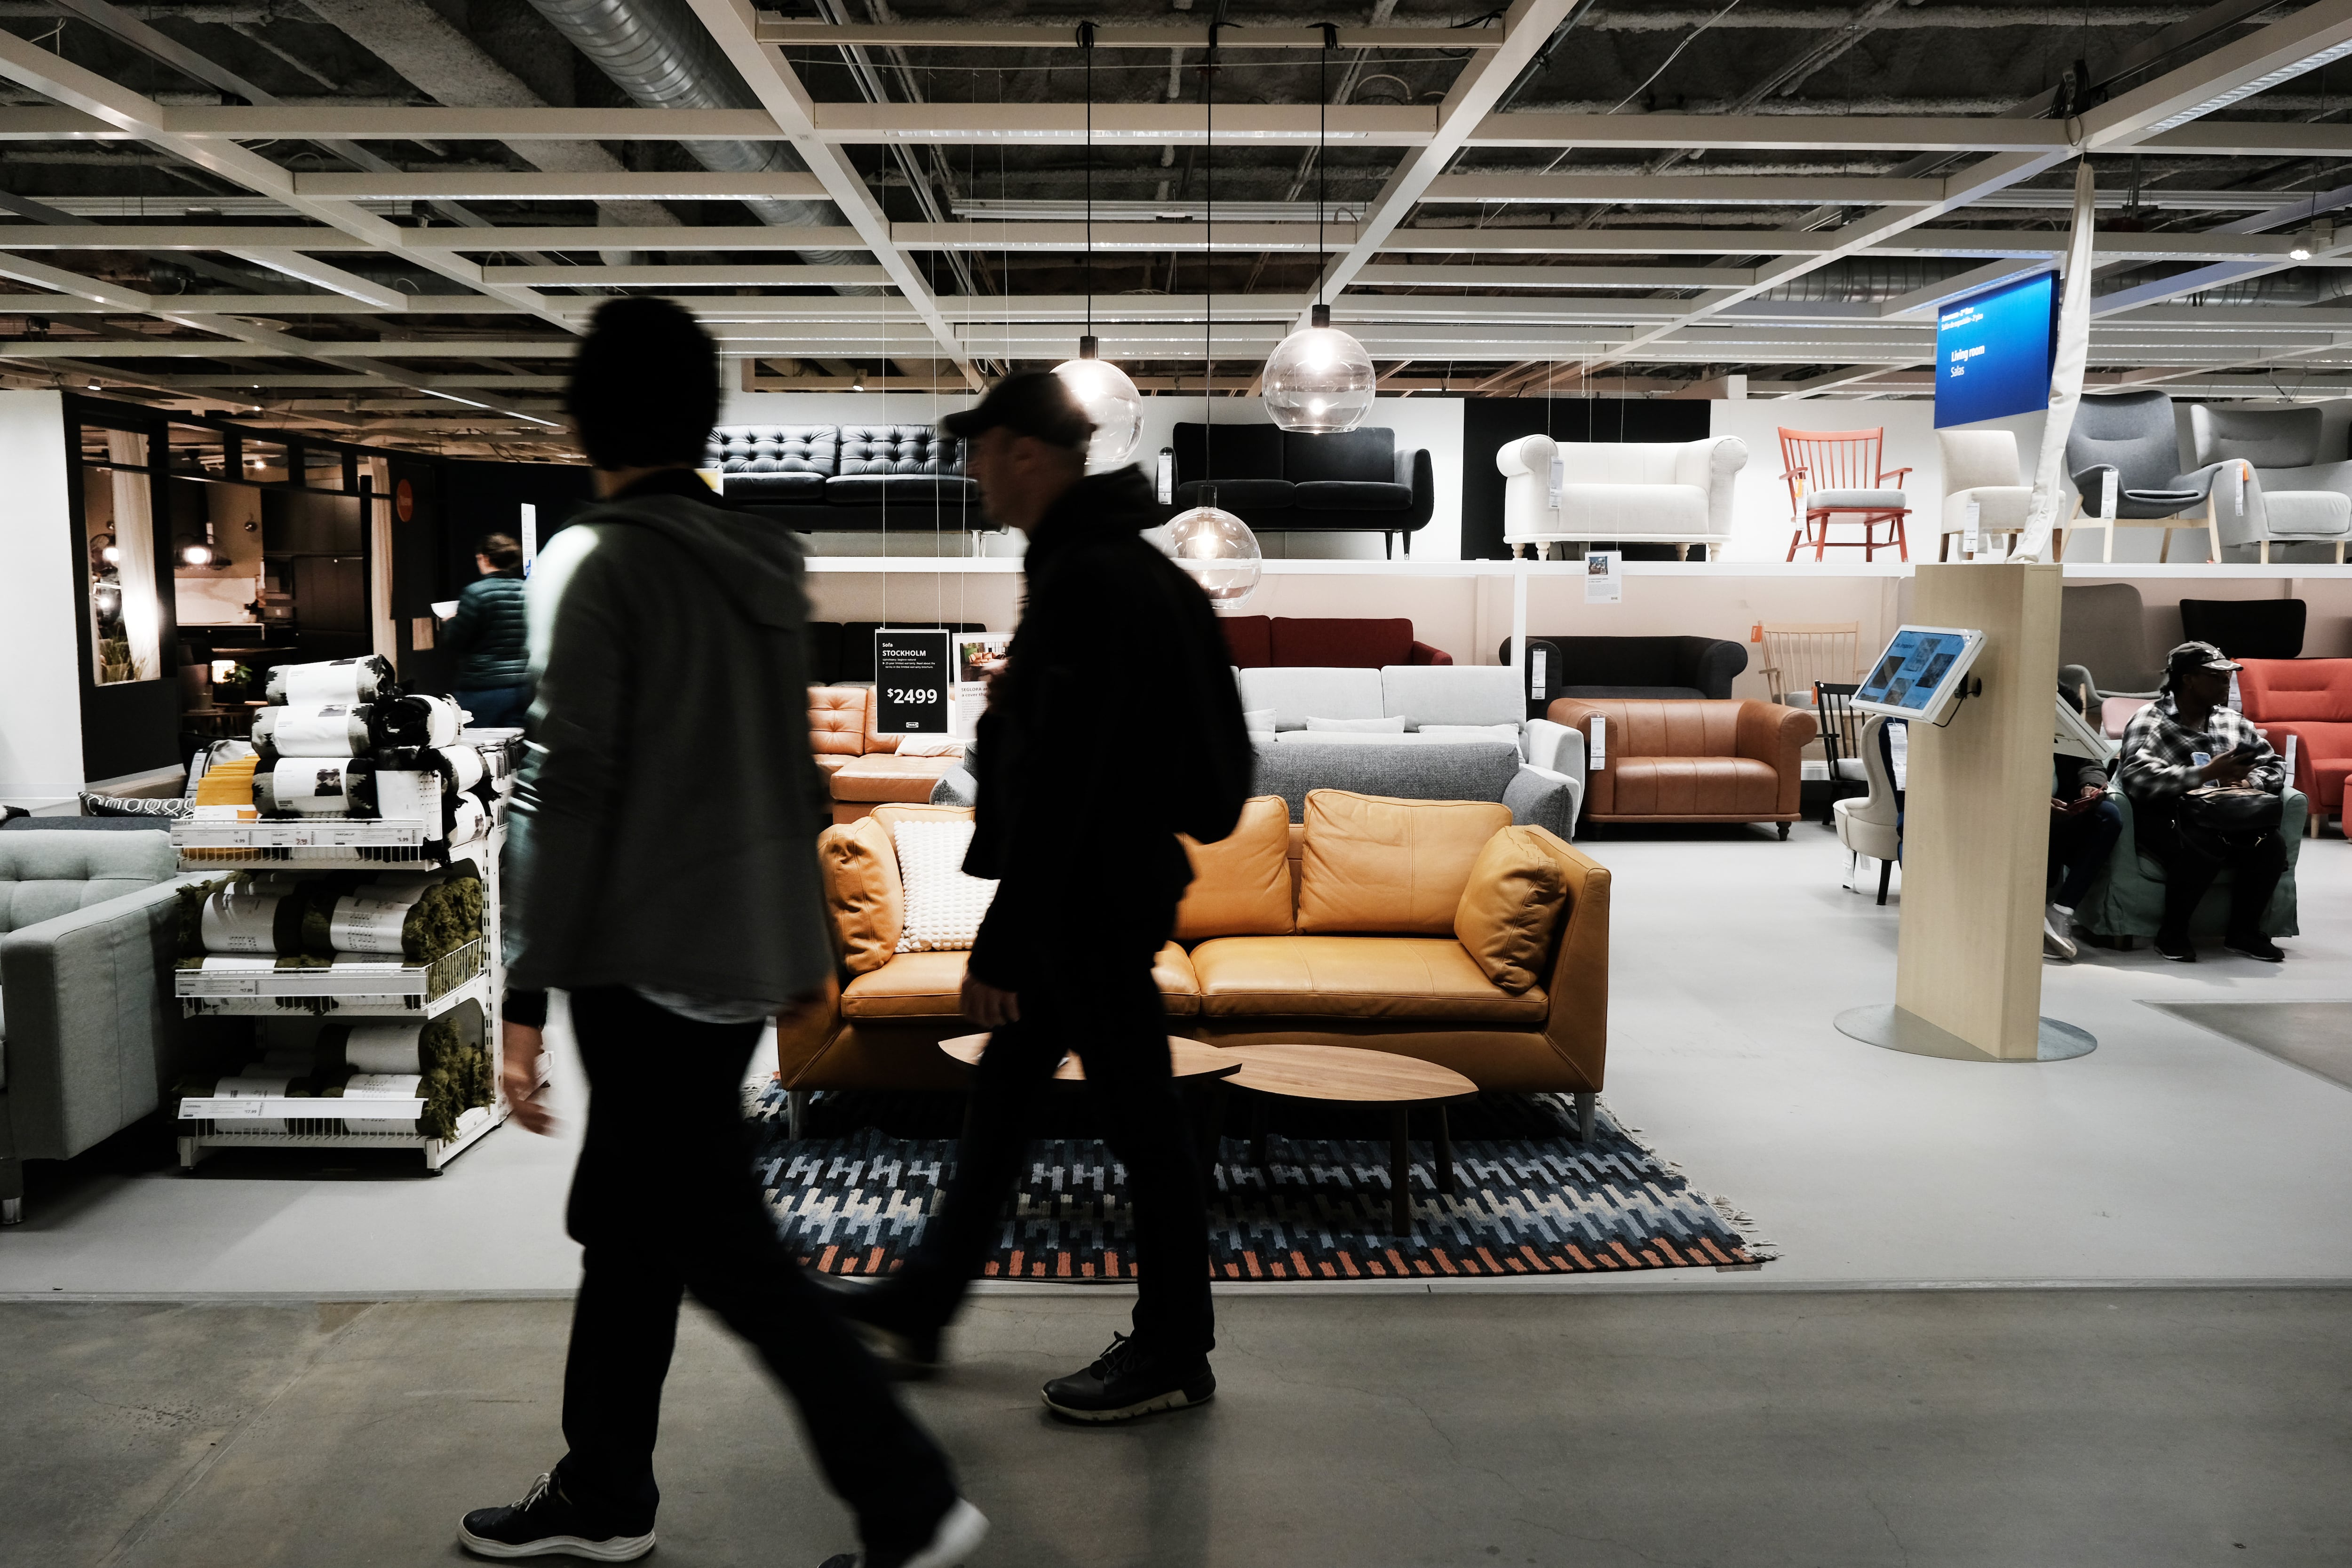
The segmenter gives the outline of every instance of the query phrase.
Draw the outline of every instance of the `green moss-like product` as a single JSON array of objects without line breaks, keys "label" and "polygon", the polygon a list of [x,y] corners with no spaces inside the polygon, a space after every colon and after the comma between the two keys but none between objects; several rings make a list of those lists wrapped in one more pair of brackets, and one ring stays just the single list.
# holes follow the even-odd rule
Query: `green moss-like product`
[{"label": "green moss-like product", "polygon": [[[403,959],[409,963],[429,963],[479,938],[484,933],[484,900],[481,883],[469,866],[446,879],[425,888],[404,919],[402,931]],[[331,923],[336,900],[360,889],[345,889],[331,899],[315,899],[302,918],[302,950],[314,957],[331,958],[334,953]]]}]

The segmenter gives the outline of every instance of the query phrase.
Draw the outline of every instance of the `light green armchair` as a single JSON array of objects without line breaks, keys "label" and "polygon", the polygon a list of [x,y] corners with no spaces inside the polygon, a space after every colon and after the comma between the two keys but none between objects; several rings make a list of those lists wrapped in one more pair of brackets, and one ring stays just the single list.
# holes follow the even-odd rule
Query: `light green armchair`
[{"label": "light green armchair", "polygon": [[[2122,813],[2122,831],[2107,864],[2074,913],[2075,928],[2123,946],[2155,936],[2160,928],[2165,897],[2164,869],[2154,860],[2139,854],[2136,844],[2132,802],[2118,789],[2112,796]],[[2298,935],[2295,869],[2309,805],[2305,795],[2289,787],[2284,794],[2281,831],[2286,853],[2286,868],[2260,923],[2263,933],[2273,938]],[[2211,941],[2222,937],[2228,916],[2231,874],[2225,869],[2191,917],[2191,935]]]},{"label": "light green armchair", "polygon": [[177,1071],[178,1013],[170,987],[177,939],[179,875],[165,832],[108,833],[16,830],[0,833],[0,1224],[22,1219],[23,1159],[71,1157],[157,1109]]}]

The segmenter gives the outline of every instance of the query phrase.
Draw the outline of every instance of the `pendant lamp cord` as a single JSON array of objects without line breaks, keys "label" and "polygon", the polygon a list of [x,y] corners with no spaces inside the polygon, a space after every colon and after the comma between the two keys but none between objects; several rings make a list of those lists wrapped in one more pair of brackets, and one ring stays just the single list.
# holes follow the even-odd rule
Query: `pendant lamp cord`
[{"label": "pendant lamp cord", "polygon": [[1317,177],[1318,270],[1315,300],[1319,306],[1323,301],[1328,258],[1325,235],[1328,180],[1328,70],[1330,53],[1336,43],[1337,25],[1327,23],[1319,25],[1323,40],[1318,67],[1318,138],[1317,160]]},{"label": "pendant lamp cord", "polygon": [[1090,339],[1093,335],[1091,310],[1092,303],[1092,180],[1094,163],[1091,132],[1092,97],[1091,76],[1097,29],[1094,21],[1079,23],[1077,38],[1084,54],[1084,89],[1086,104],[1085,218],[1085,241],[1086,334]]},{"label": "pendant lamp cord", "polygon": [[1212,458],[1213,420],[1211,399],[1213,393],[1213,87],[1219,25],[1213,22],[1209,28],[1209,45],[1203,70],[1204,98],[1204,246],[1203,480],[1212,482],[1214,477]]}]

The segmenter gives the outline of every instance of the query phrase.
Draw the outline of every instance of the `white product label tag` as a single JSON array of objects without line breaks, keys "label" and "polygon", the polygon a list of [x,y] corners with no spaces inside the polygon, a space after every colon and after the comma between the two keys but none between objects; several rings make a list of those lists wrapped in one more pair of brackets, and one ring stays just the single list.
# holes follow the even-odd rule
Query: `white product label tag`
[{"label": "white product label tag", "polygon": [[1903,722],[1890,722],[1886,730],[1892,762],[1891,771],[1895,788],[1906,788],[1908,737],[1908,725]]},{"label": "white product label tag", "polygon": [[276,721],[268,734],[268,742],[280,756],[303,757],[345,757],[353,754],[352,704],[326,703],[297,710],[288,708]]},{"label": "white product label tag", "polygon": [[2210,765],[2212,760],[2210,753],[2201,751],[2191,752],[2191,763],[2194,767],[2202,768]]},{"label": "white product label tag", "polygon": [[1964,531],[1962,542],[1964,555],[1972,558],[1978,553],[1981,546],[1980,529],[1981,502],[1972,500],[1966,504]]},{"label": "white product label tag", "polygon": [[2231,710],[2243,712],[2241,692],[2239,673],[2233,670],[2230,676],[2229,692],[2227,705]]},{"label": "white product label tag", "polygon": [[1585,603],[1590,604],[1618,604],[1622,600],[1622,556],[1620,551],[1596,551],[1586,553]]},{"label": "white product label tag", "polygon": [[437,770],[382,770],[375,774],[379,816],[392,820],[413,820],[421,823],[426,838],[438,839],[443,832],[442,780]]},{"label": "white product label tag", "polygon": [[1593,771],[1604,770],[1607,764],[1607,721],[1605,715],[1595,713],[1591,720],[1588,752],[1588,767]]},{"label": "white product label tag", "polygon": [[2246,510],[2247,477],[2250,466],[2244,463],[2233,464],[2234,490],[2233,510],[2235,515],[2242,518]]},{"label": "white product label tag", "polygon": [[1548,687],[1549,647],[1538,647],[1528,649],[1528,694],[1530,698],[1541,699]]},{"label": "white product label tag", "polygon": [[2099,515],[2105,520],[2113,521],[2116,517],[2118,473],[2116,469],[2109,468],[2102,471],[2102,493]]},{"label": "white product label tag", "polygon": [[339,900],[330,919],[330,942],[337,952],[397,955],[403,953],[402,936],[405,920],[415,900],[412,897],[405,900],[362,895],[348,896]]},{"label": "white product label tag", "polygon": [[1565,459],[1555,450],[1549,464],[1549,510],[1560,510],[1565,483]]}]

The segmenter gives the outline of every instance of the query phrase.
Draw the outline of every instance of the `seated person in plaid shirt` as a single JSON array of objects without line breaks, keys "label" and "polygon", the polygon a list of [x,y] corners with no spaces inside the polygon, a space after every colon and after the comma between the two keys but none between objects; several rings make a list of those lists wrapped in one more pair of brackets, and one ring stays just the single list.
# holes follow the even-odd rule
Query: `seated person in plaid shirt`
[{"label": "seated person in plaid shirt", "polygon": [[2209,786],[2250,787],[2278,795],[2284,784],[2282,761],[2242,713],[2227,706],[2231,674],[2240,668],[2210,643],[2191,641],[2170,650],[2163,692],[2132,720],[2124,736],[2117,762],[2121,786],[2133,802],[2137,847],[2165,867],[2166,904],[2155,946],[2162,957],[2178,962],[2196,961],[2189,932],[2191,913],[2223,868],[2234,872],[2224,945],[2231,952],[2263,962],[2279,963],[2284,954],[2262,931],[2259,923],[2286,866],[2285,849],[2278,831],[2267,831],[2249,841],[2242,835],[2222,836],[2182,826],[2176,818],[2184,794]]}]

